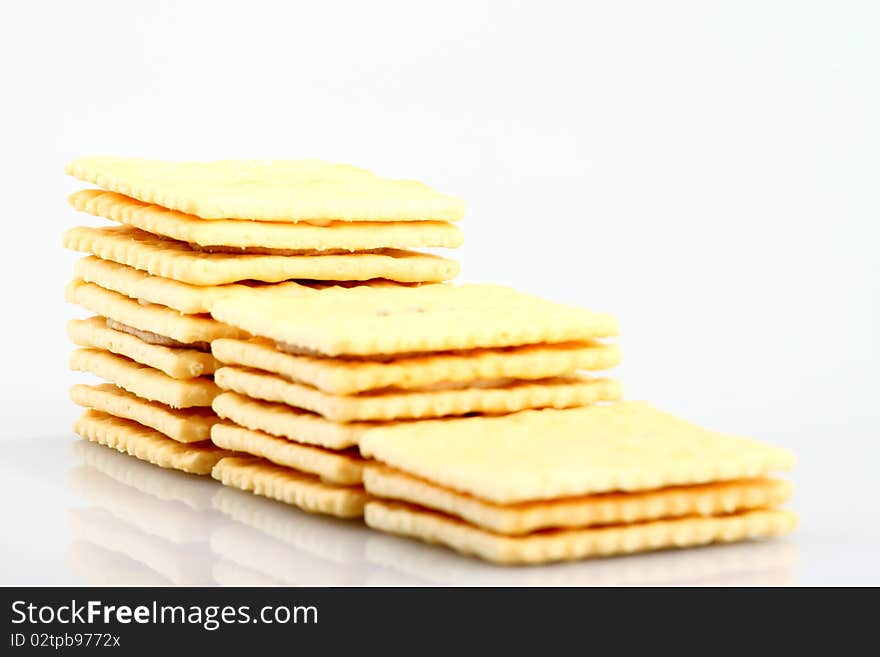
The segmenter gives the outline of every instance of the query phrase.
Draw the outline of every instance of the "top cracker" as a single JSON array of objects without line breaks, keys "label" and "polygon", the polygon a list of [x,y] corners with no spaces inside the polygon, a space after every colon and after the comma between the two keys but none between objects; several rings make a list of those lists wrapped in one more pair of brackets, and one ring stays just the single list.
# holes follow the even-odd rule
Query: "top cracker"
[{"label": "top cracker", "polygon": [[501,286],[479,284],[457,285],[443,284],[418,287],[332,287],[315,294],[291,298],[268,290],[258,298],[243,295],[219,300],[210,309],[215,318],[257,336],[271,339],[293,349],[333,356],[348,355],[364,356],[506,347],[528,344],[553,343],[607,337],[617,334],[616,320],[612,316],[554,302]]},{"label": "top cracker", "polygon": [[404,423],[370,430],[359,439],[361,453],[430,482],[500,504],[562,498],[618,491],[627,492],[764,476],[772,471],[792,469],[795,460],[788,450],[744,438],[705,429],[640,402],[620,402],[612,405],[560,410],[527,411],[501,416]]},{"label": "top cracker", "polygon": [[332,221],[458,221],[464,214],[464,201],[440,193],[417,181],[387,179],[350,165],[308,160],[178,162],[132,158],[91,156],[75,159],[65,167],[66,174],[121,194],[207,219],[246,219],[266,221],[322,223]]}]

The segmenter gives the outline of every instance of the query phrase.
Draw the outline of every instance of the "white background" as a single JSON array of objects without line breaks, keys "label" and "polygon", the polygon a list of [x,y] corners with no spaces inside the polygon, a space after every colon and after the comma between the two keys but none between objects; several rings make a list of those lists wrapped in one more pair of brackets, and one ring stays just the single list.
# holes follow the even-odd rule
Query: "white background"
[{"label": "white background", "polygon": [[79,312],[62,301],[75,256],[61,251],[60,236],[65,227],[91,221],[67,208],[64,196],[81,186],[61,173],[65,161],[83,154],[113,154],[175,159],[316,157],[359,164],[384,175],[417,178],[468,200],[462,279],[503,283],[620,316],[625,363],[619,372],[628,394],[718,429],[749,435],[791,447],[799,457],[796,506],[804,522],[791,542],[797,554],[792,581],[809,584],[880,582],[878,356],[878,221],[880,217],[880,5],[873,2],[250,2],[227,7],[223,2],[4,2],[0,17],[3,256],[2,480],[3,538],[0,582],[77,582],[62,557],[70,538],[64,512],[76,499],[65,478],[73,459],[69,424],[76,415],[65,388],[80,377],[67,373],[64,322]]}]

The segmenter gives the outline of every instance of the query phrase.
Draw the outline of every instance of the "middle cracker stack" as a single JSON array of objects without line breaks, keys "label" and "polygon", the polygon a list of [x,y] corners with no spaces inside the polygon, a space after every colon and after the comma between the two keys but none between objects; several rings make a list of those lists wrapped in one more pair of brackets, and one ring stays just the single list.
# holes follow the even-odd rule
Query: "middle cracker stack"
[{"label": "middle cracker stack", "polygon": [[67,173],[103,188],[78,191],[68,199],[74,208],[119,224],[103,228],[75,227],[64,233],[64,246],[89,255],[78,262],[65,296],[95,314],[91,319],[70,321],[67,333],[80,348],[71,354],[71,367],[108,381],[98,386],[76,385],[71,389],[72,400],[88,409],[77,421],[73,430],[81,437],[110,446],[157,465],[207,475],[227,453],[210,442],[211,430],[217,419],[210,406],[220,391],[213,378],[218,365],[209,348],[215,339],[245,337],[244,332],[216,321],[208,314],[216,300],[243,292],[253,296],[268,288],[296,295],[313,291],[293,281],[420,283],[445,281],[458,274],[457,262],[407,249],[459,246],[462,232],[452,223],[463,215],[463,203],[417,182],[384,179],[356,167],[313,161],[166,162],[125,158],[87,157],[69,163]]},{"label": "middle cracker stack", "polygon": [[226,297],[213,304],[212,314],[218,321],[253,335],[252,339],[221,338],[211,343],[214,356],[224,365],[215,372],[215,382],[225,391],[214,400],[213,408],[223,420],[212,428],[212,439],[218,447],[250,456],[221,459],[213,474],[225,484],[294,504],[305,510],[349,517],[362,515],[368,499],[363,488],[365,463],[356,449],[364,435],[387,426],[409,426],[416,432],[425,419],[476,414],[497,415],[538,408],[568,408],[621,398],[619,382],[584,373],[616,366],[620,358],[618,347],[598,340],[617,334],[616,321],[611,316],[555,303],[498,286],[445,284],[419,287],[334,287],[293,297],[282,290]]}]

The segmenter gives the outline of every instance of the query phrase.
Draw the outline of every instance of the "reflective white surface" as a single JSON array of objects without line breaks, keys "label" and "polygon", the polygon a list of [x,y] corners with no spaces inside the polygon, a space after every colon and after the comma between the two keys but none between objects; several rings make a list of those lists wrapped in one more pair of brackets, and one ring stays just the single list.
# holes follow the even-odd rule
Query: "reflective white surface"
[{"label": "reflective white surface", "polygon": [[[210,479],[159,469],[103,447],[61,437],[55,441],[15,442],[17,467],[6,459],[1,468],[8,534],[2,548],[2,584],[187,585],[561,585],[784,585],[880,581],[875,560],[877,543],[849,544],[840,536],[833,551],[807,529],[782,539],[536,567],[499,567],[437,547],[375,532],[355,521],[343,521],[307,514],[279,503],[221,486]],[[44,458],[40,473],[35,467]]]},{"label": "reflective white surface", "polygon": [[[880,88],[878,81],[880,2],[616,2],[514,3],[486,0],[421,4],[396,0],[365,2],[139,2],[0,2],[0,59],[16,63],[4,70],[0,171],[7,242],[0,264],[5,321],[1,322],[4,374],[0,385],[0,584],[283,579],[302,582],[401,583],[880,583],[880,385],[880,270],[876,248],[880,241]],[[96,153],[179,159],[315,157],[358,164],[386,176],[416,178],[467,200],[461,281],[498,283],[619,316],[624,363],[617,371],[629,399],[642,399],[699,424],[789,447],[800,459],[794,478],[802,527],[783,541],[530,569],[499,569],[434,548],[283,509],[274,534],[214,509],[215,487],[202,482],[182,499],[149,500],[182,478],[160,473],[163,486],[146,487],[153,476],[132,462],[124,486],[73,451],[69,427],[78,411],[67,399],[69,384],[90,379],[67,370],[66,320],[87,314],[64,303],[62,290],[79,255],[61,250],[60,234],[74,224],[107,225],[69,208],[63,199],[83,184],[62,175],[64,161]]]}]

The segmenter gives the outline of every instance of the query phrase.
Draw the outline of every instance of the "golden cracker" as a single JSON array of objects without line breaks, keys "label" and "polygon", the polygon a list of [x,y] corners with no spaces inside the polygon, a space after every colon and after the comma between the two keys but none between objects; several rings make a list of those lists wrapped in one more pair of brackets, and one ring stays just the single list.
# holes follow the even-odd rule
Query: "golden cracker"
[{"label": "golden cracker", "polygon": [[306,251],[327,251],[331,250],[358,251],[387,248],[403,249],[437,247],[455,248],[462,243],[462,231],[452,223],[432,221],[404,222],[353,222],[334,221],[325,226],[318,226],[306,223],[290,223],[232,220],[206,221],[201,218],[149,204],[116,193],[90,189],[76,192],[67,199],[75,209],[140,229],[146,232],[205,247],[214,246],[226,246],[238,249],[255,248]]},{"label": "golden cracker", "polygon": [[217,396],[212,405],[214,411],[220,417],[252,430],[259,431],[300,443],[311,444],[335,450],[341,450],[357,445],[359,437],[376,425],[372,423],[340,423],[332,422],[318,415],[282,404],[268,402],[227,391]]},{"label": "golden cracker", "polygon": [[[243,293],[252,294],[264,287],[259,284],[232,284],[217,286],[198,286],[152,275],[129,266],[92,256],[88,256],[77,261],[74,268],[74,277],[118,293],[127,297],[172,308],[183,314],[204,314],[209,312],[214,300],[224,295]],[[310,288],[291,281],[273,284],[273,293],[278,294],[282,289],[292,293],[313,292]]]},{"label": "golden cracker", "polygon": [[326,289],[317,294],[290,299],[268,292],[259,298],[239,296],[218,300],[212,309],[212,315],[219,320],[258,336],[328,355],[369,355],[505,347],[529,344],[580,341],[612,336],[617,333],[617,322],[612,316],[554,302],[501,286],[471,284],[458,286],[449,284],[417,287],[363,287]]},{"label": "golden cracker", "polygon": [[357,454],[328,450],[317,447],[297,443],[261,432],[248,429],[229,423],[218,423],[211,429],[211,440],[216,446],[235,452],[241,452],[262,458],[278,465],[319,476],[324,482],[344,485],[361,484],[363,477],[363,460]]},{"label": "golden cracker", "polygon": [[495,534],[441,514],[406,505],[372,501],[366,506],[365,517],[368,526],[383,531],[444,545],[460,552],[501,564],[534,564],[609,556],[672,548],[679,548],[776,536],[794,531],[798,519],[792,512],[777,510],[754,510],[719,516],[679,518],[624,525],[578,529],[550,530],[523,536],[506,536]]},{"label": "golden cracker", "polygon": [[130,420],[153,429],[178,442],[184,443],[201,442],[211,439],[211,427],[219,420],[212,410],[205,408],[173,409],[157,402],[151,402],[130,393],[112,384],[103,384],[95,386],[76,384],[71,387],[70,394],[71,400],[78,405]]},{"label": "golden cracker", "polygon": [[105,228],[73,227],[64,234],[63,243],[66,248],[86,253],[145,271],[153,275],[195,285],[212,286],[251,280],[273,283],[295,279],[362,281],[379,278],[402,282],[435,282],[449,280],[458,273],[458,263],[441,257],[412,251],[393,249],[343,255],[313,255],[299,256],[211,253],[196,251],[184,243],[159,237],[128,226],[114,226]]},{"label": "golden cracker", "polygon": [[311,513],[321,513],[346,518],[361,517],[367,498],[362,487],[342,486],[324,483],[317,477],[279,466],[255,457],[228,457],[221,460],[213,467],[212,476],[225,485],[289,504]]},{"label": "golden cracker", "polygon": [[183,315],[168,307],[153,304],[143,305],[136,300],[81,280],[74,280],[66,287],[66,298],[69,302],[78,304],[93,312],[139,330],[157,334],[187,344],[206,342],[223,337],[239,337],[243,335],[240,330],[225,325],[206,316]]},{"label": "golden cracker", "polygon": [[155,430],[132,421],[93,410],[86,410],[75,422],[73,428],[74,433],[87,440],[107,446],[163,468],[173,469],[195,474],[209,474],[218,461],[228,454],[209,442],[184,444],[173,440]]},{"label": "golden cracker", "polygon": [[614,380],[573,377],[562,377],[532,382],[511,381],[491,382],[485,387],[472,387],[442,390],[371,393],[350,396],[330,395],[312,387],[288,381],[276,375],[237,367],[223,366],[215,372],[215,381],[220,388],[270,402],[281,403],[315,412],[332,421],[339,422],[429,418],[474,413],[508,413],[530,408],[564,408],[620,399],[622,395],[620,383]]},{"label": "golden cracker", "polygon": [[173,379],[160,371],[106,351],[93,349],[77,349],[70,354],[70,369],[77,371],[88,372],[114,384],[143,399],[159,402],[173,408],[209,407],[220,390],[210,378],[200,378],[183,380]]},{"label": "golden cracker", "polygon": [[793,467],[795,457],[787,450],[744,438],[704,429],[640,402],[621,402],[609,405],[560,410],[528,411],[505,416],[449,419],[379,427],[363,435],[359,441],[361,453],[430,482],[492,502],[503,504],[621,491],[628,492],[736,479],[755,478]]},{"label": "golden cracker", "polygon": [[93,317],[85,320],[70,320],[67,325],[67,334],[74,343],[79,346],[106,350],[159,370],[175,379],[187,379],[212,374],[219,365],[218,361],[210,354],[194,349],[167,347],[146,342],[133,335],[108,327],[105,319],[101,317]]},{"label": "golden cracker", "polygon": [[481,349],[414,356],[378,361],[316,357],[282,352],[270,341],[258,337],[249,340],[219,339],[212,342],[212,352],[219,361],[227,364],[254,368],[280,375],[288,379],[308,384],[329,393],[350,394],[385,388],[417,388],[442,383],[457,383],[481,380],[508,379],[541,379],[564,375],[579,370],[604,370],[620,363],[620,351],[617,345],[592,341],[554,344],[527,345],[500,349]]},{"label": "golden cracker", "polygon": [[92,156],[77,158],[65,166],[65,172],[79,179],[127,196],[206,219],[238,219],[291,222],[302,221],[320,223],[331,221],[457,221],[464,215],[464,203],[458,199],[438,192],[417,181],[387,179],[350,165],[310,160],[263,161],[251,160],[204,162],[177,162],[128,158]]},{"label": "golden cracker", "polygon": [[641,522],[657,519],[695,515],[706,516],[782,505],[792,496],[792,485],[787,481],[762,478],[677,487],[630,493],[609,493],[510,505],[499,505],[432,484],[388,467],[372,464],[365,468],[363,479],[367,492],[376,497],[403,501],[460,518],[472,524],[498,534],[523,534],[547,528],[568,528]]}]

